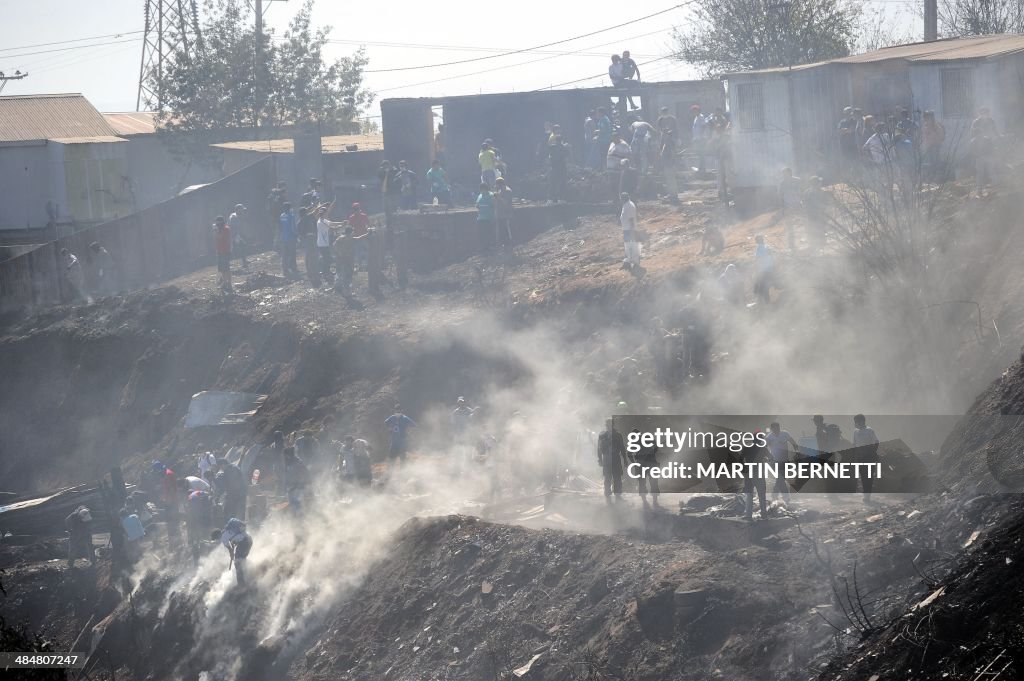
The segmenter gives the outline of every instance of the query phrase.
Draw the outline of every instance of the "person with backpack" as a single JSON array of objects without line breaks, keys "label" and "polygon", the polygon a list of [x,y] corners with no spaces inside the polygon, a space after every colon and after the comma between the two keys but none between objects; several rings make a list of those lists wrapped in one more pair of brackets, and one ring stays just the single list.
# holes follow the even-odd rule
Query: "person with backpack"
[{"label": "person with backpack", "polygon": [[[874,430],[866,425],[866,417],[862,414],[856,414],[854,418],[854,431],[853,435],[854,461],[858,463],[877,463],[879,459],[878,454],[879,441]],[[871,504],[871,495],[873,488],[874,477],[869,474],[863,474],[859,476],[863,492],[863,500],[865,504]]]},{"label": "person with backpack", "polygon": [[214,530],[210,538],[215,540],[219,537],[221,544],[228,550],[236,575],[236,580],[239,585],[245,584],[245,566],[246,560],[252,548],[253,542],[252,538],[246,531],[246,524],[238,518],[231,518],[220,532]]}]

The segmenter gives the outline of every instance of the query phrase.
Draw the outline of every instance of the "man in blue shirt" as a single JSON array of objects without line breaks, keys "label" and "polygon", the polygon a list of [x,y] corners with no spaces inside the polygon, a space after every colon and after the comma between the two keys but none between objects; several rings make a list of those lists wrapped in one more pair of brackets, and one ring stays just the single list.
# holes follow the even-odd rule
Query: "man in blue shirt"
[{"label": "man in blue shirt", "polygon": [[285,202],[279,219],[280,229],[281,252],[283,276],[290,278],[298,277],[298,270],[296,260],[296,252],[298,237],[296,218],[290,202]]},{"label": "man in blue shirt", "polygon": [[613,125],[604,107],[596,108],[595,134],[590,167],[594,168],[598,168],[603,165],[604,157],[608,150],[612,140]]},{"label": "man in blue shirt", "polygon": [[404,462],[406,458],[407,450],[407,438],[409,428],[417,426],[415,422],[401,411],[400,405],[396,404],[394,413],[385,420],[384,423],[390,435],[389,459],[399,459]]}]

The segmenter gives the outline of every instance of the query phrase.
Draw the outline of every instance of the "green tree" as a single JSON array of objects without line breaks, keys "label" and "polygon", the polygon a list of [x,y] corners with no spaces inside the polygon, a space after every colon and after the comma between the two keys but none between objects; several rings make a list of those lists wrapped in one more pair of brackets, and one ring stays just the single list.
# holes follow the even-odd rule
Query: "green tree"
[{"label": "green tree", "polygon": [[697,66],[706,74],[712,76],[727,72],[796,65],[847,56],[856,42],[861,6],[849,0],[696,0],[695,13],[688,29],[676,30],[677,58]]},{"label": "green tree", "polygon": [[166,140],[176,152],[201,161],[207,144],[223,136],[223,129],[250,130],[237,136],[261,137],[264,131],[288,125],[328,134],[359,125],[353,123],[360,109],[372,102],[372,94],[363,87],[363,69],[368,62],[363,51],[331,61],[323,54],[330,35],[330,27],[315,28],[312,21],[314,0],[305,0],[278,41],[256,34],[252,10],[243,0],[207,0],[201,22],[202,44],[190,58],[179,53],[166,65],[160,79],[151,83],[163,104],[157,119]]}]

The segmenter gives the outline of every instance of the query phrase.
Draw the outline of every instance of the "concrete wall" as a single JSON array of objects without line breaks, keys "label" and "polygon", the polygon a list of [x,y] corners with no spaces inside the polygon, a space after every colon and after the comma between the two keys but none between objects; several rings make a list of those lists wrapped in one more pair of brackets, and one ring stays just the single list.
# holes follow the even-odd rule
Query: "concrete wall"
[{"label": "concrete wall", "polygon": [[[207,186],[120,219],[85,229],[0,264],[0,311],[73,301],[74,294],[62,274],[59,251],[66,247],[83,261],[88,289],[93,271],[88,244],[97,240],[109,250],[116,264],[116,277],[120,290],[135,290],[192,271],[213,261],[211,224],[215,215],[228,213],[237,202],[260,207],[267,190],[275,181],[271,161],[266,159]],[[259,212],[253,210],[252,219],[258,218]]]},{"label": "concrete wall", "polygon": [[[412,212],[400,212],[395,215],[395,230],[406,235],[410,269],[415,272],[426,273],[462,260],[483,251],[482,235],[477,222],[477,211],[470,209],[458,209],[447,213],[423,214]],[[514,207],[512,222],[512,237],[515,245],[522,244],[556,225],[569,223],[579,215],[580,207],[567,204],[542,205],[529,204]]]}]

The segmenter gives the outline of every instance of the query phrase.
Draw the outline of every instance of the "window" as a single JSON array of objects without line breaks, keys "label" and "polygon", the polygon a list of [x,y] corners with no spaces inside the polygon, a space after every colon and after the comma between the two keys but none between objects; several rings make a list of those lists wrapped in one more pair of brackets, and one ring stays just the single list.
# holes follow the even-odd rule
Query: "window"
[{"label": "window", "polygon": [[973,74],[972,70],[966,69],[953,69],[941,71],[941,87],[942,117],[947,118],[970,118],[974,109]]},{"label": "window", "polygon": [[738,125],[741,130],[764,130],[764,112],[763,89],[761,83],[747,83],[736,85],[736,113]]}]

